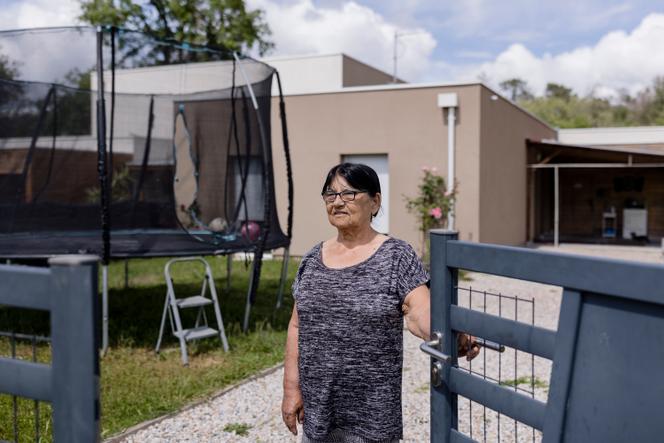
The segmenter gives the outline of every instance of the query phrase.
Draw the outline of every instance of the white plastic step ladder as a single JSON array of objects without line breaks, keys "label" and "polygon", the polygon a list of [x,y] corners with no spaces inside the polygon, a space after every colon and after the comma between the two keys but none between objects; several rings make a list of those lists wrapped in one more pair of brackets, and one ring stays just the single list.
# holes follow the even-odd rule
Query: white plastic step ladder
[{"label": "white plastic step ladder", "polygon": [[[182,359],[184,365],[188,365],[187,342],[217,335],[220,337],[224,351],[228,353],[228,344],[225,332],[215,285],[210,266],[202,257],[185,257],[171,259],[166,263],[164,271],[167,287],[167,291],[156,350],[159,353],[167,315],[169,319],[173,335],[179,339]],[[199,261],[204,267],[205,271],[201,288],[200,294],[178,299],[175,293],[173,282],[170,272],[173,263],[190,262]],[[199,308],[194,327],[189,329],[183,329],[179,310],[189,308]],[[205,312],[205,307],[213,304],[218,330],[209,326]],[[209,291],[210,297],[206,296]]]}]

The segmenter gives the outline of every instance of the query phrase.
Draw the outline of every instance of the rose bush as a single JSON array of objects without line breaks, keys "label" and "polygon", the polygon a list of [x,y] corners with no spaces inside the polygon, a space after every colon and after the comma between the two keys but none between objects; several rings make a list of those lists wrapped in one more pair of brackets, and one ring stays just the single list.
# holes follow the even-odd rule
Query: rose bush
[{"label": "rose bush", "polygon": [[421,235],[421,244],[420,252],[424,261],[428,264],[428,231],[431,229],[447,227],[448,216],[452,210],[456,195],[456,185],[449,189],[445,179],[437,173],[437,169],[433,167],[422,166],[422,171],[423,175],[418,186],[418,193],[416,197],[404,196],[406,203],[406,207],[409,212],[415,215]]}]

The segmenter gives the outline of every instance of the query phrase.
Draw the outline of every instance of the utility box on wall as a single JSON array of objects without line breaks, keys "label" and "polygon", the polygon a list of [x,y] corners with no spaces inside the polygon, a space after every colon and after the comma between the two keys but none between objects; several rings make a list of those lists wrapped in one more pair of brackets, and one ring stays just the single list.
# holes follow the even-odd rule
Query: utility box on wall
[{"label": "utility box on wall", "polygon": [[633,236],[640,237],[647,237],[647,209],[627,208],[623,210],[623,239],[632,239]]}]

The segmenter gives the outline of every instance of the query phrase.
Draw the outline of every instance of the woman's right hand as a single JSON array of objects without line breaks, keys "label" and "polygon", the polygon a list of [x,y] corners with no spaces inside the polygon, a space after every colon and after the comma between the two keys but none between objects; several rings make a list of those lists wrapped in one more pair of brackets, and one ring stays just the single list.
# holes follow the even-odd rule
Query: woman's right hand
[{"label": "woman's right hand", "polygon": [[304,412],[302,396],[299,388],[293,388],[289,389],[285,389],[282,404],[282,417],[284,422],[292,434],[297,435],[297,423],[303,423],[304,419]]}]

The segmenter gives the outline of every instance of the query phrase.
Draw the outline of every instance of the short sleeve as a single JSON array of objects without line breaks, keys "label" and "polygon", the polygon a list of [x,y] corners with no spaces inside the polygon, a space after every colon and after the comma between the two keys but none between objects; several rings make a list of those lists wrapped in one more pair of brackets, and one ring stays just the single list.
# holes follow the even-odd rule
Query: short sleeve
[{"label": "short sleeve", "polygon": [[301,280],[302,280],[305,269],[312,255],[315,251],[315,248],[308,252],[303,256],[298,268],[296,275],[291,287],[291,293],[294,299],[297,300],[300,284]]},{"label": "short sleeve", "polygon": [[305,266],[306,260],[302,260],[299,265],[295,278],[293,281],[291,288],[291,292],[294,299],[297,300],[298,290],[299,290],[299,286],[302,276],[303,271]]},{"label": "short sleeve", "polygon": [[430,277],[422,262],[413,248],[408,244],[401,250],[397,264],[396,281],[396,291],[402,303],[407,295],[414,289],[429,282]]}]

